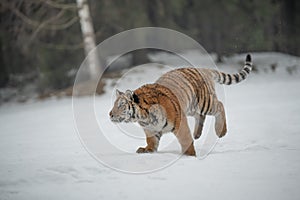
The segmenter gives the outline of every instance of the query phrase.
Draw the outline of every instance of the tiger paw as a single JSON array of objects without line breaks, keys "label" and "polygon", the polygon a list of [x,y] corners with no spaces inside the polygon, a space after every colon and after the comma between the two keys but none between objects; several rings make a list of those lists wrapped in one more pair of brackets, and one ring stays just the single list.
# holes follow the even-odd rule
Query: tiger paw
[{"label": "tiger paw", "polygon": [[222,130],[221,131],[217,130],[216,131],[218,137],[220,138],[226,135],[227,131],[227,128],[225,123],[222,127]]},{"label": "tiger paw", "polygon": [[147,148],[141,147],[139,147],[136,152],[137,153],[151,153],[155,151],[156,150],[151,149],[146,147]]},{"label": "tiger paw", "polygon": [[199,126],[199,129],[195,132],[194,133],[194,138],[195,140],[199,138],[200,138],[200,137],[202,133],[203,126]]},{"label": "tiger paw", "polygon": [[196,156],[196,153],[193,145],[189,145],[191,146],[184,152],[184,155],[191,156]]}]

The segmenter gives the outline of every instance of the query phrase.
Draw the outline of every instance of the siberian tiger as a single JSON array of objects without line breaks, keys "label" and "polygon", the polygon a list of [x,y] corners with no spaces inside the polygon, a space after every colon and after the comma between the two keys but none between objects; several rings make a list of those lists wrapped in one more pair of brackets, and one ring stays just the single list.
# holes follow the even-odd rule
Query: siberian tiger
[{"label": "siberian tiger", "polygon": [[[144,85],[133,91],[127,90],[123,93],[116,89],[116,99],[113,107],[109,114],[112,122],[120,123],[121,122],[137,122],[143,128],[146,135],[147,146],[138,148],[136,152],[141,153],[153,152],[157,151],[161,135],[167,132],[173,132],[176,136],[181,146],[182,152],[187,155],[196,156],[193,142],[193,138],[198,139],[201,135],[204,122],[207,114],[215,117],[215,130],[218,137],[222,137],[227,133],[225,112],[223,104],[218,100],[215,90],[214,82],[227,85],[240,82],[248,76],[252,68],[251,56],[247,54],[244,67],[239,73],[233,74],[228,74],[210,69],[188,68],[183,68],[172,70],[162,75],[155,83]],[[187,120],[187,116],[193,116],[195,119],[195,124],[193,136],[190,133]]]}]

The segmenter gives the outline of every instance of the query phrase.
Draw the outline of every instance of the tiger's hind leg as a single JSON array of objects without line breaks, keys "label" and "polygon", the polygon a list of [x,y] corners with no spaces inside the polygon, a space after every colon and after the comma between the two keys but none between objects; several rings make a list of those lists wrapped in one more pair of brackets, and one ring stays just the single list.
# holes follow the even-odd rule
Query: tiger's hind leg
[{"label": "tiger's hind leg", "polygon": [[227,130],[226,121],[226,117],[224,107],[221,101],[216,101],[215,107],[215,111],[213,115],[215,116],[215,129],[216,133],[220,139],[222,137],[226,134]]},{"label": "tiger's hind leg", "polygon": [[139,153],[149,153],[156,152],[159,144],[160,139],[162,135],[162,133],[160,132],[156,133],[145,129],[146,138],[147,146],[145,147],[139,147],[136,152]]},{"label": "tiger's hind leg", "polygon": [[195,122],[194,135],[193,133],[194,139],[198,139],[201,136],[203,128],[204,123],[206,116],[206,115],[197,114],[193,117],[195,118]]}]

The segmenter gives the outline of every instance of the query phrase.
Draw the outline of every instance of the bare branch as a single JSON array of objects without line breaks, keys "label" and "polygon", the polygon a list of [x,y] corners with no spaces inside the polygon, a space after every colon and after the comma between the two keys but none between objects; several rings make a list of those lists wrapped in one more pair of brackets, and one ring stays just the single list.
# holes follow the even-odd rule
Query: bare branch
[{"label": "bare branch", "polygon": [[[26,23],[36,28],[37,27],[42,29],[55,30],[62,30],[67,28],[74,24],[74,23],[78,21],[78,17],[76,16],[71,19],[65,23],[61,24],[49,24],[48,20],[44,22],[35,21],[31,19],[25,15],[19,10],[10,5],[5,5],[3,6],[9,9],[17,16]],[[55,20],[50,19],[50,23],[51,22]],[[63,9],[62,11],[64,11]],[[61,17],[60,15],[59,17]],[[55,16],[54,18],[56,18]]]},{"label": "bare branch", "polygon": [[40,24],[39,25],[35,30],[31,36],[28,43],[29,45],[32,41],[42,29],[50,23],[58,19],[64,15],[65,14],[65,10],[61,10],[58,14],[51,18],[45,21]]},{"label": "bare branch", "polygon": [[44,3],[54,8],[66,10],[68,9],[69,10],[76,10],[78,9],[76,4],[65,4],[57,3],[53,1],[49,0],[36,0],[34,1],[39,1]]},{"label": "bare branch", "polygon": [[39,43],[45,47],[50,49],[65,50],[74,50],[83,49],[83,44],[84,46],[83,42],[76,44],[71,45],[63,44],[59,44],[47,43],[40,41],[37,42]]},{"label": "bare branch", "polygon": [[54,30],[62,30],[67,28],[71,26],[78,21],[79,18],[76,16],[74,17],[65,23],[63,24],[49,24],[49,26],[47,27],[45,27],[45,29]]},{"label": "bare branch", "polygon": [[3,4],[3,2],[0,2],[0,5],[1,3],[3,7],[8,9],[10,10],[17,16],[26,23],[32,26],[36,26],[35,27],[39,25],[41,23],[36,21],[35,21],[29,18],[21,12],[19,11],[20,10],[15,8],[11,5],[7,4]]}]

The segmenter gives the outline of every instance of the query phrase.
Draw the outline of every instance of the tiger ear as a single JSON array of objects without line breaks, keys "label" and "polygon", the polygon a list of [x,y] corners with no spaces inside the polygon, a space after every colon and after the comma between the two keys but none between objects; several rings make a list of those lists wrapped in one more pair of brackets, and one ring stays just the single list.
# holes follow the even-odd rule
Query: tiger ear
[{"label": "tiger ear", "polygon": [[125,95],[129,100],[132,100],[133,91],[129,90],[126,90]]},{"label": "tiger ear", "polygon": [[116,90],[116,96],[118,97],[122,95],[123,94],[125,94],[117,89]]}]

